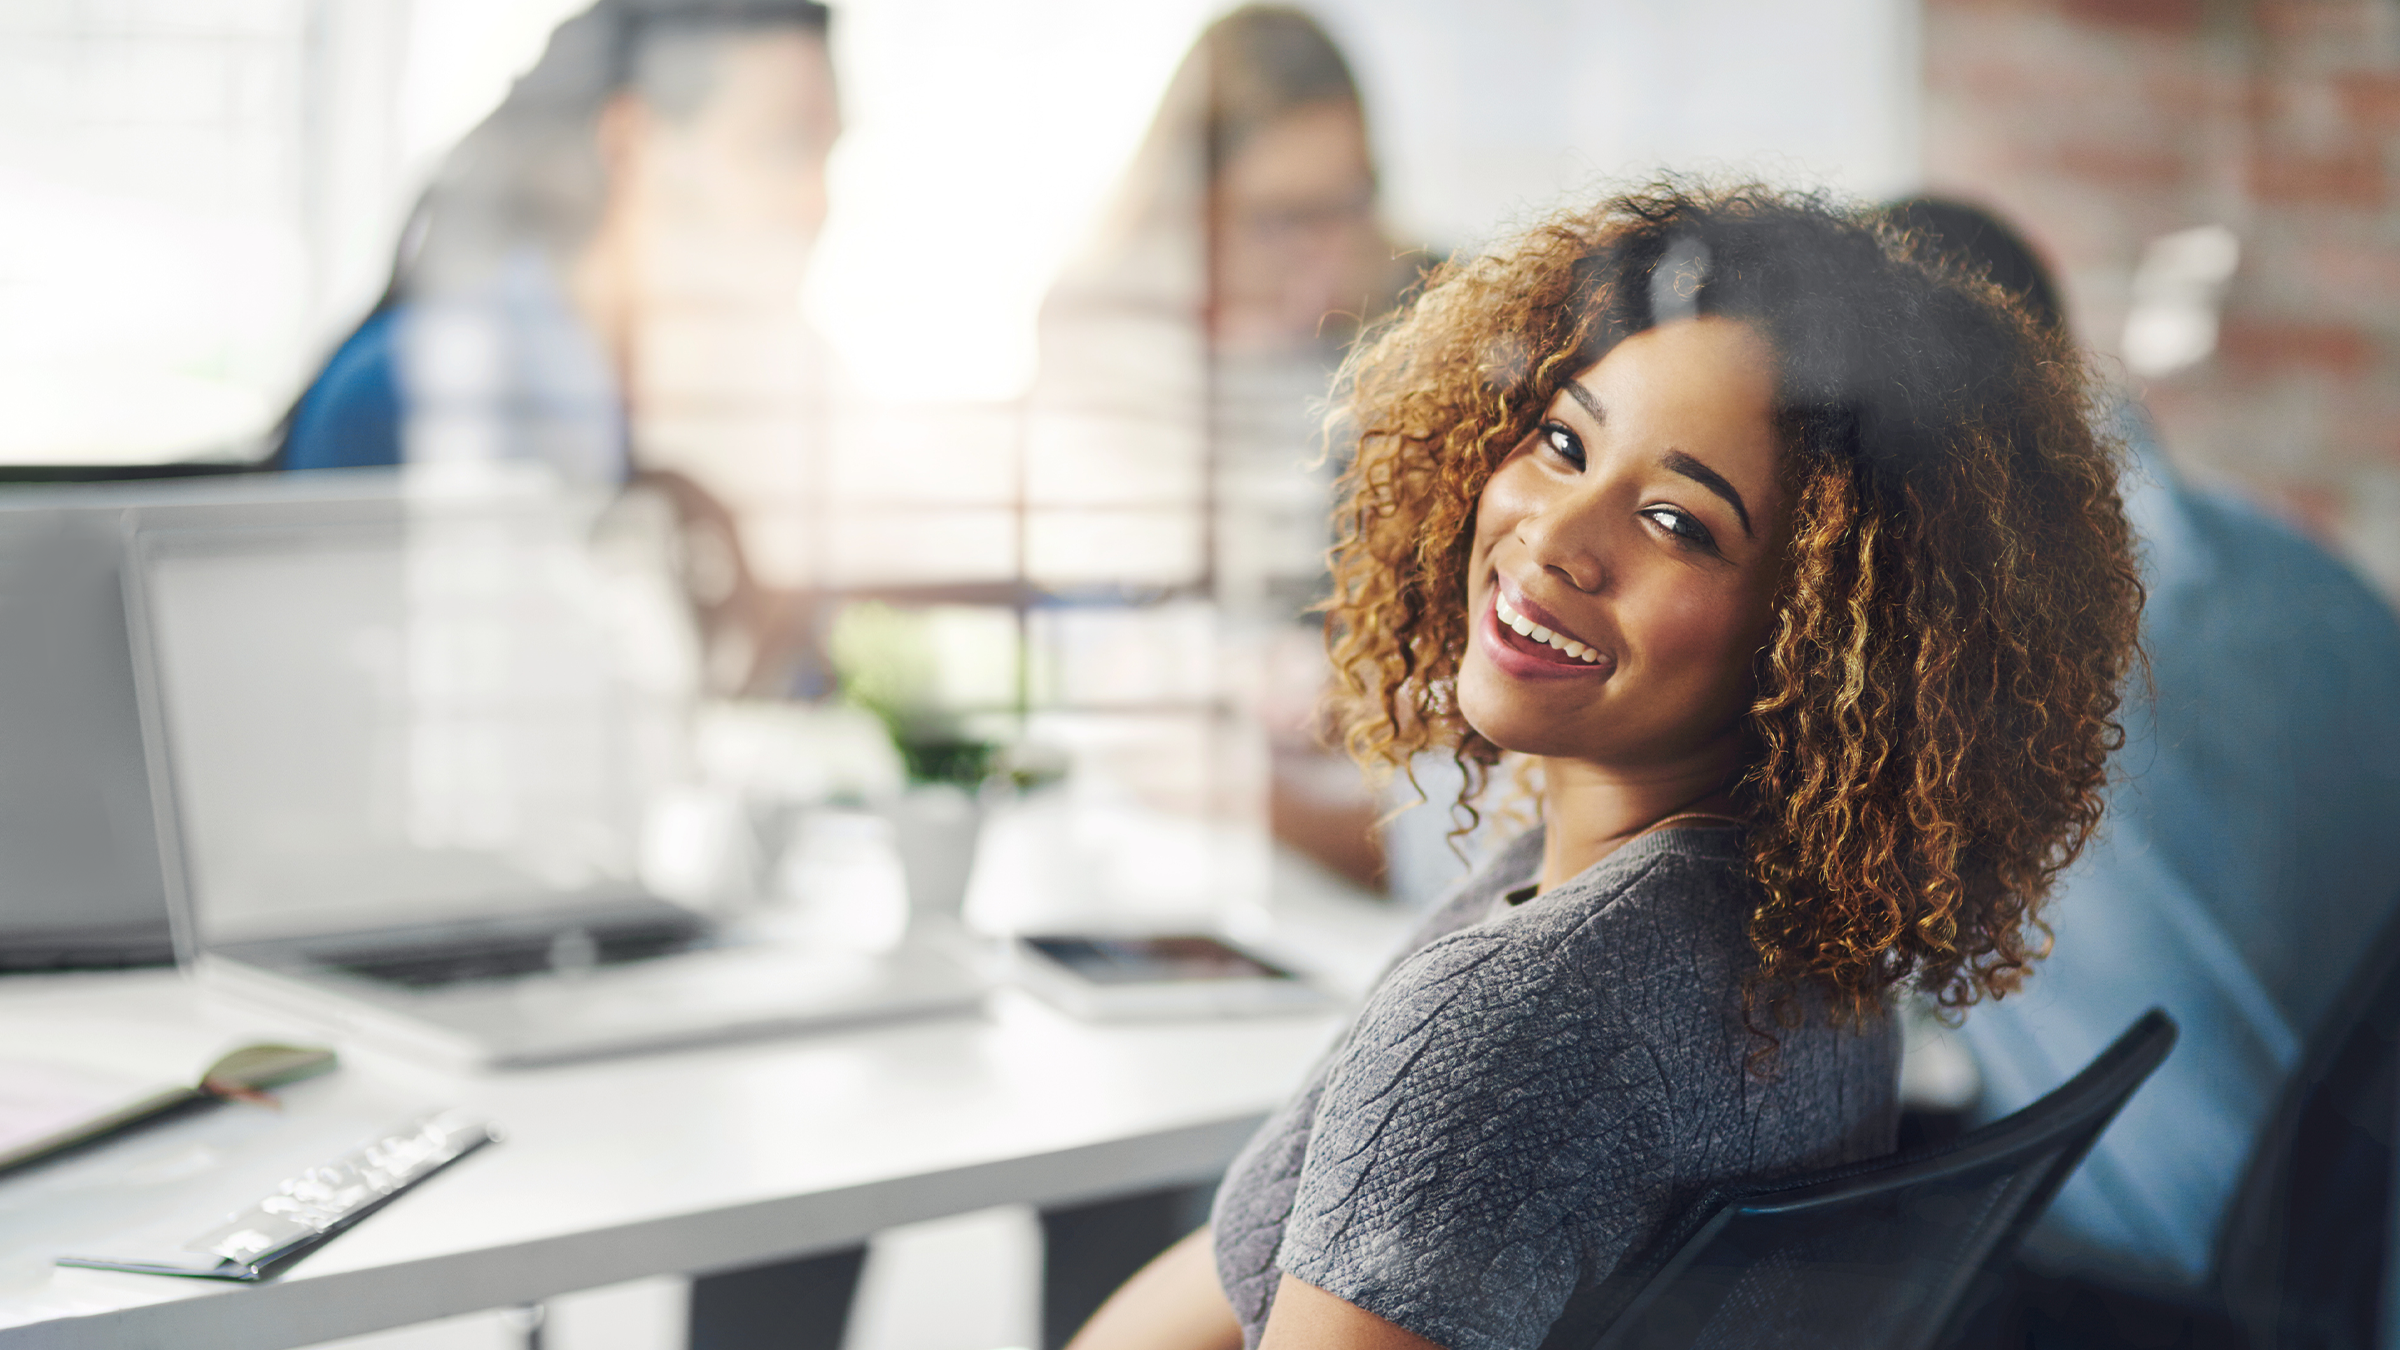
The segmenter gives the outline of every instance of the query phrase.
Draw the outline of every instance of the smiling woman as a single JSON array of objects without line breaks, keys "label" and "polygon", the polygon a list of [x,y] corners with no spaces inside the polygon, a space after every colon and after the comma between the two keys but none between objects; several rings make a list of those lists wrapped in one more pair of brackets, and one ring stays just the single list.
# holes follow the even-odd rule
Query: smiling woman
[{"label": "smiling woman", "polygon": [[[1711,315],[1636,334],[1561,389],[1538,428],[1510,452],[1482,492],[1467,582],[1473,636],[1461,661],[1456,698],[1469,724],[1494,743],[1553,762],[1551,798],[1562,805],[1589,798],[1589,766],[1605,765],[1606,782],[1639,783],[1618,810],[1576,811],[1550,823],[1543,878],[1546,887],[1565,881],[1643,817],[1720,801],[1746,761],[1740,714],[1750,696],[1749,659],[1765,638],[1785,533],[1772,354],[1749,324]],[[1756,526],[1747,501],[1762,507]]]},{"label": "smiling woman", "polygon": [[1474,792],[1505,753],[1536,768],[1542,823],[1491,857],[1430,916],[1332,1055],[1234,1163],[1204,1231],[1137,1276],[1086,1330],[1082,1347],[1538,1347],[1571,1297],[1619,1298],[1617,1275],[1705,1187],[1873,1157],[1894,1146],[1897,1052],[1886,997],[1907,982],[1954,1006],[2014,989],[2032,958],[2040,901],[2096,825],[2120,682],[2132,665],[2140,594],[2110,450],[2088,430],[2083,369],[2068,347],[1982,280],[1951,275],[1859,217],[1804,196],[1667,189],[1603,202],[1438,275],[1419,301],[1352,356],[1342,393],[1360,448],[1345,477],[1330,626],[1346,743],[1362,761],[1398,768],[1429,748],[1455,752]]},{"label": "smiling woman", "polygon": [[[1654,809],[1706,805],[1746,820],[1749,869],[1763,891],[1749,928],[1760,962],[1751,992],[1817,986],[1847,1018],[1872,1012],[1886,989],[1910,977],[1954,1006],[2016,986],[2036,905],[2096,823],[2120,680],[2130,665],[2140,596],[2109,447],[2094,441],[2080,357],[1993,287],[1909,256],[1901,242],[1814,200],[1748,190],[1630,195],[1538,227],[1513,246],[1457,267],[1352,363],[1346,390],[1363,446],[1348,479],[1333,612],[1346,741],[1363,762],[1397,764],[1424,748],[1449,747],[1471,771],[1470,796],[1507,749],[1537,757],[1547,779],[1544,885],[1564,880]],[[1597,654],[1589,680],[1546,693],[1508,672],[1527,636],[1496,622],[1498,602]],[[1574,807],[1589,767],[1650,784],[1607,831]]]}]

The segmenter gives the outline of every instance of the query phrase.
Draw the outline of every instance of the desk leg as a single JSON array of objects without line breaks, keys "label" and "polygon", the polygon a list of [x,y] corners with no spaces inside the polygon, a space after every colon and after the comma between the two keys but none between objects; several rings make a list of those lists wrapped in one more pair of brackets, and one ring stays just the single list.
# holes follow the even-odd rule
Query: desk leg
[{"label": "desk leg", "polygon": [[1042,1336],[1044,1350],[1060,1350],[1116,1288],[1151,1259],[1207,1221],[1215,1185],[1178,1187],[1070,1208],[1043,1211],[1040,1216],[1044,1237]]},{"label": "desk leg", "polygon": [[867,1251],[863,1246],[794,1261],[694,1277],[690,1290],[688,1350],[840,1350],[858,1278]]}]

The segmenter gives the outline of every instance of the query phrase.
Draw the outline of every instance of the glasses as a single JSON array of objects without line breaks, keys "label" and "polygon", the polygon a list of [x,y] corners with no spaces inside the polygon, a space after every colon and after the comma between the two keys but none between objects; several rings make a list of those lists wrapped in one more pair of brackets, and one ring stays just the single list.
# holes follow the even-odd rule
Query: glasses
[{"label": "glasses", "polygon": [[1246,245],[1266,251],[1296,251],[1370,222],[1375,198],[1369,188],[1338,198],[1234,204],[1220,215],[1218,228]]}]

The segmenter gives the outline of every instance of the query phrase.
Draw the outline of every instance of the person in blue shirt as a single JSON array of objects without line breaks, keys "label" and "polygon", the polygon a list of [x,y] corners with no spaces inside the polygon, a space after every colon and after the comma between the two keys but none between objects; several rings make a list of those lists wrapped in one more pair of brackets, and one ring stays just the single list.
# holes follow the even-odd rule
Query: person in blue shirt
[{"label": "person in blue shirt", "polygon": [[[720,494],[779,474],[730,462],[755,453],[803,453],[822,363],[792,303],[827,206],[825,162],[840,125],[827,42],[828,11],[814,0],[603,0],[561,25],[504,101],[448,155],[408,221],[384,295],[334,351],[285,419],[273,463],[288,470],[504,460],[544,464],[566,483],[611,489],[637,481],[665,497],[680,521],[686,588],[699,618],[711,685],[728,692],[780,692],[789,681],[795,607],[751,576],[737,512]],[[727,385],[725,352],[746,353],[737,366],[764,389]],[[662,421],[675,427],[672,445],[653,434]]]},{"label": "person in blue shirt", "polygon": [[[388,285],[367,316],[340,342],[284,420],[273,463],[289,471],[499,460],[538,462],[567,483],[610,490],[636,482],[666,498],[678,519],[685,585],[707,644],[712,684],[731,693],[773,684],[774,600],[750,579],[733,513],[690,475],[646,462],[630,431],[643,402],[695,401],[658,369],[668,341],[713,321],[748,335],[747,318],[788,313],[827,204],[825,162],[840,125],[827,43],[828,11],[814,0],[601,0],[554,30],[540,59],[446,158],[406,223]],[[839,1344],[864,1248],[696,1278],[690,1299],[690,1343],[738,1342],[764,1324],[806,1343]]]},{"label": "person in blue shirt", "polygon": [[277,452],[281,467],[300,469],[500,457],[546,461],[571,481],[613,483],[628,477],[627,400],[656,381],[642,365],[655,320],[712,309],[788,305],[826,210],[825,164],[840,123],[826,41],[828,12],[813,0],[604,0],[560,26],[506,99],[449,154],[409,220],[387,290],[294,405]]},{"label": "person in blue shirt", "polygon": [[[2124,500],[2141,542],[2150,681],[2127,690],[2126,735],[2102,832],[2063,880],[2048,915],[2057,943],[2018,995],[1970,1013],[1962,1030],[1984,1078],[1978,1117],[1995,1118],[2026,1105],[2082,1067],[2149,1005],[2163,1006],[2182,1028],[2177,1049],[2137,1094],[2054,1202],[2028,1246],[2034,1263],[2177,1301],[2195,1299],[2208,1285],[2237,1188],[2306,1045],[2400,896],[2400,624],[2388,601],[2322,548],[2255,506],[2186,481],[2164,455],[2147,412],[2127,393],[2105,414],[2132,453]],[[2031,249],[1989,214],[1953,203],[1919,198],[1893,208],[1895,221],[1979,262],[2041,322],[2064,326],[2055,290]]]}]

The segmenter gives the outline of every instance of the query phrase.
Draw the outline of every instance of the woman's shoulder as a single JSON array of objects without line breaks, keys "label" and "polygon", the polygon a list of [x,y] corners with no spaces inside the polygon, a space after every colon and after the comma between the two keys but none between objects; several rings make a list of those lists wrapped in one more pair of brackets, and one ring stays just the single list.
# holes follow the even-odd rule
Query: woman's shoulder
[{"label": "woman's shoulder", "polygon": [[1662,830],[1631,841],[1568,882],[1537,895],[1529,883],[1539,860],[1539,838],[1510,847],[1501,860],[1518,866],[1492,868],[1438,909],[1410,956],[1394,968],[1378,995],[1400,997],[1429,984],[1455,991],[1460,980],[1506,982],[1520,994],[1519,1004],[1539,1004],[1521,995],[1541,991],[1579,1000],[1656,993],[1672,988],[1645,977],[1669,969],[1696,976],[1695,959],[1725,978],[1738,980],[1749,949],[1744,927],[1756,899],[1738,826]]},{"label": "woman's shoulder", "polygon": [[1563,886],[1510,905],[1514,892],[1495,893],[1487,916],[1434,938],[1396,965],[1369,1000],[1336,1059],[1344,1075],[1393,1084],[1423,1080],[1429,1069],[1451,1082],[1580,1084],[1598,1076],[1629,1086],[1628,1075],[1662,1088],[1665,1078],[1688,1076],[1694,1059],[1739,1065],[1742,1055],[1741,988],[1753,958],[1744,931],[1753,902],[1737,832],[1691,830],[1687,838],[1644,837]]},{"label": "woman's shoulder", "polygon": [[[1888,1104],[1896,1084],[1897,1043],[1887,1018],[1836,1026],[1819,1000],[1801,990],[1801,1022],[1773,1028],[1772,1071],[1757,1079],[1753,1063],[1765,1044],[1744,1007],[1745,988],[1759,960],[1746,930],[1759,898],[1739,828],[1695,828],[1644,835],[1572,881],[1504,908],[1486,920],[1435,939],[1400,965],[1371,999],[1336,1060],[1335,1081],[1352,1099],[1361,1094],[1435,1095],[1475,1116],[1515,1118],[1521,1107],[1612,1111],[1623,1121],[1653,1108],[1709,1125],[1707,1134],[1733,1153],[1710,1164],[1727,1176],[1861,1156],[1889,1147]],[[1775,1124],[1766,1143],[1751,1125]]]},{"label": "woman's shoulder", "polygon": [[1744,928],[1755,899],[1739,831],[1692,829],[1639,838],[1575,880],[1514,905],[1432,941],[1394,971],[1334,1060],[1309,1108],[1311,1124],[1275,1266],[1446,1345],[1535,1344],[1580,1279],[1610,1271],[1687,1196],[1718,1181],[1865,1157],[1889,1149],[1892,1067],[1865,1038],[1790,1032],[1788,1072],[1753,1083],[1741,991],[1751,961]]}]

